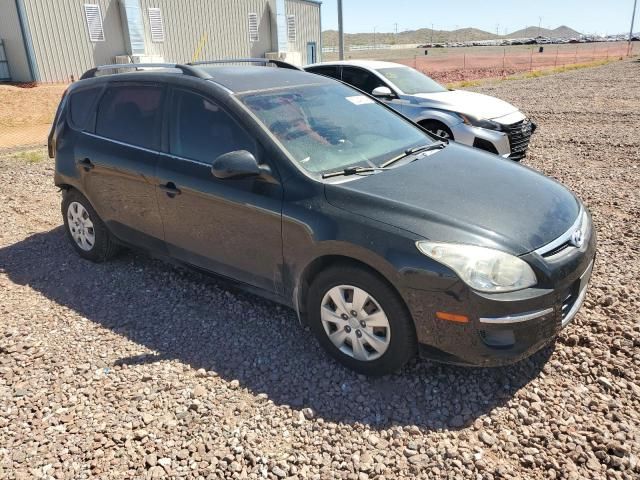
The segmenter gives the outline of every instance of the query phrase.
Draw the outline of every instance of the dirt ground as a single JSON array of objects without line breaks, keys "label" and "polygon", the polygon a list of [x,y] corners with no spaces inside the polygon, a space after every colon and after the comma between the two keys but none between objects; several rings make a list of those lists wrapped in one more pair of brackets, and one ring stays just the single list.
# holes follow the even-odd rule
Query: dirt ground
[{"label": "dirt ground", "polygon": [[48,84],[30,88],[4,84],[0,84],[0,150],[28,146],[45,144],[47,135],[57,107],[66,86],[62,84]]},{"label": "dirt ground", "polygon": [[640,63],[627,61],[540,78],[496,83],[475,89],[513,102],[539,123],[525,164],[561,181],[581,198],[592,213],[599,240],[598,257],[584,307],[554,345],[511,367],[470,369],[417,360],[401,372],[379,379],[367,379],[339,366],[323,353],[307,329],[300,328],[293,312],[200,274],[184,271],[136,252],[126,252],[111,262],[96,265],[80,259],[68,243],[61,225],[60,195],[53,184],[53,164],[41,149],[27,154],[0,155],[0,381],[0,479],[170,478],[326,480],[455,479],[616,479],[640,479],[640,169]]}]

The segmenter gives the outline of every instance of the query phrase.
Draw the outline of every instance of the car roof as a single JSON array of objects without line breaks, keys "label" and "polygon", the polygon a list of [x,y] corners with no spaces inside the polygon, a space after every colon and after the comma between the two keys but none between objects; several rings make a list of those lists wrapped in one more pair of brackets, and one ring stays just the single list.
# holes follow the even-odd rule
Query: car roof
[{"label": "car roof", "polygon": [[[248,92],[307,85],[324,85],[334,83],[332,79],[300,70],[273,67],[257,66],[203,66],[194,67],[206,74],[208,78],[201,78],[202,82],[213,82],[236,94]],[[81,80],[72,84],[72,90],[81,86],[91,83],[99,83],[117,81],[134,81],[139,80],[156,81],[161,83],[183,75],[174,69],[162,69],[158,69],[103,75]]]},{"label": "car roof", "polygon": [[210,80],[223,86],[234,93],[240,93],[286,87],[292,87],[306,85],[320,85],[334,83],[330,79],[303,71],[281,68],[247,66],[235,67],[225,67],[213,66],[209,67],[198,67],[213,77]]},{"label": "car roof", "polygon": [[303,68],[308,68],[322,66],[352,66],[375,70],[385,68],[396,68],[401,67],[410,68],[405,65],[391,62],[371,60],[347,60],[343,61],[339,61],[319,63],[309,65]]}]

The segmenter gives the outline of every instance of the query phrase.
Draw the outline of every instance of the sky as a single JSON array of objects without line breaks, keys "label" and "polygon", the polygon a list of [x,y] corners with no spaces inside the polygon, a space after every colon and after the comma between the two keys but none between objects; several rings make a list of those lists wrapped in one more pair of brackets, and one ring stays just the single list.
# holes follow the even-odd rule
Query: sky
[{"label": "sky", "polygon": [[[432,22],[436,30],[452,30],[458,28],[473,27],[492,32],[498,29],[501,34],[518,30],[528,26],[538,26],[541,17],[543,27],[552,29],[564,24],[586,34],[628,33],[633,9],[633,0],[440,0],[343,0],[345,33],[373,32],[374,28],[379,32],[393,32],[397,23],[398,31],[413,30],[421,28],[431,28]],[[322,30],[337,29],[337,0],[322,0]],[[634,31],[640,31],[640,5],[636,14]]]}]

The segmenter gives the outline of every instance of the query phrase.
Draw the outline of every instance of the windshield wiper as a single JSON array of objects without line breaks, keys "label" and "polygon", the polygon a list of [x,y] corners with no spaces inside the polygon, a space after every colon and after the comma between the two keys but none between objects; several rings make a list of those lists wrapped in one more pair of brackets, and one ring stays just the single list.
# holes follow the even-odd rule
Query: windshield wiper
[{"label": "windshield wiper", "polygon": [[385,168],[401,160],[417,153],[441,149],[447,146],[448,142],[439,141],[434,143],[411,148],[406,150],[403,154],[397,156],[389,160],[381,165],[381,168]]},{"label": "windshield wiper", "polygon": [[363,173],[371,173],[387,169],[383,167],[352,167],[337,171],[328,173],[321,174],[323,179],[335,177],[340,176],[346,176],[355,175]]}]

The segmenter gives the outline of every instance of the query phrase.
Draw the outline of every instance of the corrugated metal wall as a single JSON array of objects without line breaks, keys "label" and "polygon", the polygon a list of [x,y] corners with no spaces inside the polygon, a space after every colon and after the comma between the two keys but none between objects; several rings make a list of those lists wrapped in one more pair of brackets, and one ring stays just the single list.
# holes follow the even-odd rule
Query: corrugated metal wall
[{"label": "corrugated metal wall", "polygon": [[[270,12],[268,7],[268,0],[229,0],[223,1],[181,0],[178,9],[175,0],[141,0],[145,26],[147,49],[148,54],[163,56],[166,61],[175,62],[190,62],[201,46],[198,56],[199,60],[218,58],[261,57],[272,49]],[[151,40],[148,12],[149,7],[157,7],[161,8],[165,29],[165,42],[154,44]],[[259,21],[259,41],[250,44],[248,30],[248,13],[257,13]]]},{"label": "corrugated metal wall", "polygon": [[9,64],[9,68],[12,80],[18,82],[26,82],[31,81],[31,77],[26,53],[17,13],[15,0],[0,0],[0,39],[3,39],[5,51]]},{"label": "corrugated metal wall", "polygon": [[[197,54],[199,59],[246,57],[264,57],[265,53],[274,51],[271,14],[273,6],[271,0],[141,0],[147,55],[160,55],[168,62],[189,62]],[[119,0],[23,0],[40,81],[45,82],[67,82],[73,75],[76,79],[86,70],[96,65],[114,63],[116,55],[126,55],[126,51]],[[307,41],[317,41],[320,49],[319,5],[301,0],[287,0],[287,11],[296,16],[298,39],[291,49],[300,52],[305,61]],[[105,42],[90,42],[84,12],[84,3],[99,4],[103,20]],[[148,8],[161,8],[165,31],[165,42],[152,42]],[[20,29],[16,15],[11,15],[11,8],[15,9],[15,0],[0,0],[2,11],[0,18],[0,32]],[[248,32],[248,13],[257,13],[259,20],[259,42],[250,42]],[[25,56],[12,55],[10,66],[17,80],[29,80],[16,77],[21,69],[28,68]]]},{"label": "corrugated metal wall", "polygon": [[[40,82],[69,82],[71,74],[77,79],[83,72],[95,65],[112,63],[115,55],[125,52],[124,40],[120,17],[119,2],[115,0],[59,0],[43,2],[42,0],[23,0],[25,4],[35,57],[40,73]],[[103,21],[105,41],[92,43],[89,39],[84,12],[84,3],[94,3],[100,6]]]},{"label": "corrugated metal wall", "polygon": [[317,61],[320,61],[320,52],[321,48],[320,41],[321,36],[320,27],[320,5],[315,3],[303,0],[287,0],[286,5],[286,15],[295,15],[296,27],[296,42],[288,44],[291,51],[296,51],[301,53],[303,64],[308,64],[312,60],[307,58],[307,46],[308,42],[316,42],[316,51]]}]

